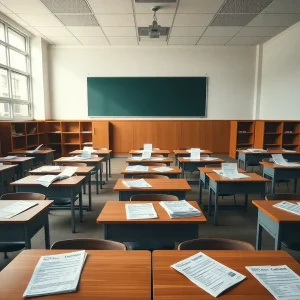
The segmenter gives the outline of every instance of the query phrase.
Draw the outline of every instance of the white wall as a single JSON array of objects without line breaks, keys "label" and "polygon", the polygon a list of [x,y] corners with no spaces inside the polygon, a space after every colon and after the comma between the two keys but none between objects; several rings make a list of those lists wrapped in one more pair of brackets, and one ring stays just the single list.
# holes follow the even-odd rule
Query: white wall
[{"label": "white wall", "polygon": [[49,62],[52,118],[57,119],[88,119],[87,100],[87,76],[95,76],[122,76],[209,76],[208,102],[208,119],[253,119],[253,106],[256,52],[254,47],[160,47],[109,47],[105,48],[95,47],[77,47],[49,46]]},{"label": "white wall", "polygon": [[265,43],[263,47],[262,75],[259,119],[266,119],[299,120],[300,116],[300,22],[287,30],[282,34]]}]

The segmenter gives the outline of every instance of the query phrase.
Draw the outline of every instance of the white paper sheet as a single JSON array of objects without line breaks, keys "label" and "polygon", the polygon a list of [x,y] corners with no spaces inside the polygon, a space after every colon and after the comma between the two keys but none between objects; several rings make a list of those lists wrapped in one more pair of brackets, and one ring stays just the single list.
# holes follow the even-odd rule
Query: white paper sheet
[{"label": "white paper sheet", "polygon": [[4,166],[4,164],[2,163],[0,163],[0,166]]},{"label": "white paper sheet", "polygon": [[277,300],[300,300],[300,277],[286,265],[281,265],[279,266],[247,266],[246,268]]},{"label": "white paper sheet", "polygon": [[152,144],[144,144],[143,149],[144,150],[152,151]]},{"label": "white paper sheet", "polygon": [[17,157],[18,156],[5,156],[7,157],[3,157],[2,159],[7,160],[13,159]]},{"label": "white paper sheet", "polygon": [[200,161],[200,149],[198,148],[191,148],[190,157],[193,161],[193,159],[199,159]]},{"label": "white paper sheet", "polygon": [[174,169],[170,167],[156,167],[158,168],[153,168],[154,171],[163,172],[168,172]]},{"label": "white paper sheet", "polygon": [[294,150],[289,150],[286,149],[282,150],[284,152],[291,153],[295,153],[298,151]]},{"label": "white paper sheet", "polygon": [[201,212],[190,204],[185,200],[180,200],[178,201],[160,201],[160,205],[164,208],[170,217],[171,218],[182,218],[200,216]]},{"label": "white paper sheet", "polygon": [[62,180],[70,177],[76,172],[77,168],[78,167],[66,167],[62,173],[55,175],[45,175],[38,178],[36,180],[38,183],[46,187],[49,187],[51,184],[52,183],[57,180]]},{"label": "white paper sheet", "polygon": [[201,252],[194,255],[175,264],[170,266],[181,273],[198,286],[213,296],[216,297],[229,288],[235,285],[240,282],[247,277],[220,263]]},{"label": "white paper sheet", "polygon": [[38,151],[43,145],[42,143],[41,145],[40,145],[36,148],[33,150],[29,150],[25,152],[29,153],[33,153]]},{"label": "white paper sheet", "polygon": [[83,150],[81,156],[82,159],[90,159],[91,157],[92,150],[90,149],[86,150]]},{"label": "white paper sheet", "polygon": [[158,217],[156,212],[154,208],[152,203],[147,203],[143,204],[125,204],[126,216],[126,217],[129,220],[142,219],[151,219],[156,218]]},{"label": "white paper sheet", "polygon": [[208,161],[218,160],[218,158],[216,157],[212,157],[206,156],[208,157],[201,157],[201,160]]},{"label": "white paper sheet", "polygon": [[300,215],[300,206],[296,204],[290,202],[284,201],[278,203],[272,206],[286,211],[297,215]]},{"label": "white paper sheet", "polygon": [[39,202],[27,201],[17,201],[12,204],[8,205],[8,206],[1,209],[0,210],[0,218],[9,219],[39,204],[37,203]]},{"label": "white paper sheet", "polygon": [[222,163],[222,176],[227,177],[231,179],[236,179],[247,178],[250,177],[242,173],[238,173],[237,164],[235,163]]},{"label": "white paper sheet", "polygon": [[148,166],[138,165],[135,165],[131,166],[127,166],[125,170],[129,172],[148,172],[149,167]]},{"label": "white paper sheet", "polygon": [[123,180],[122,183],[128,187],[133,188],[148,188],[152,187],[148,182],[143,179],[139,179],[137,180],[133,180],[127,181]]},{"label": "white paper sheet", "polygon": [[40,170],[41,172],[44,171],[42,172],[49,171],[53,171],[60,170],[60,166],[45,166],[41,168]]},{"label": "white paper sheet", "polygon": [[147,160],[151,158],[151,152],[152,154],[151,150],[143,150],[141,158],[143,160]]},{"label": "white paper sheet", "polygon": [[272,157],[275,164],[284,166],[289,167],[300,167],[300,164],[294,163],[288,163],[284,158],[282,155],[283,154],[272,154]]},{"label": "white paper sheet", "polygon": [[247,149],[246,152],[259,153],[268,152],[266,150],[262,149]]},{"label": "white paper sheet", "polygon": [[37,296],[57,294],[74,292],[77,288],[80,277],[87,254],[84,250],[80,251],[62,254],[46,256],[41,257],[36,267],[29,283],[23,295],[25,297],[33,297]]},{"label": "white paper sheet", "polygon": [[155,161],[163,161],[164,159],[164,157],[151,157],[150,160]]}]

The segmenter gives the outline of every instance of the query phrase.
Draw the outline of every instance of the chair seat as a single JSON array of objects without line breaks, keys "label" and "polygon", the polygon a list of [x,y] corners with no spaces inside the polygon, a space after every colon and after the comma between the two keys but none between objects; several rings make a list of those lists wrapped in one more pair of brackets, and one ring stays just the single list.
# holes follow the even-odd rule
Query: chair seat
[{"label": "chair seat", "polygon": [[13,243],[0,242],[0,252],[13,252],[18,251],[24,248],[25,247],[25,243],[23,242],[11,242]]},{"label": "chair seat", "polygon": [[287,240],[283,240],[285,241],[282,241],[282,246],[284,246],[286,248],[296,251],[300,251],[300,242],[296,242]]},{"label": "chair seat", "polygon": [[[51,200],[55,200],[54,201],[53,205],[70,205],[71,203],[71,202],[70,198],[61,198],[51,197]],[[75,198],[75,200],[76,202],[79,198],[78,194]],[[51,207],[50,208],[51,210]]]},{"label": "chair seat", "polygon": [[131,250],[146,250],[150,251],[159,250],[174,250],[175,248],[175,247],[174,243],[157,243],[159,242],[151,243],[145,242],[141,243],[137,242],[131,242],[129,243],[128,244],[128,249]]}]

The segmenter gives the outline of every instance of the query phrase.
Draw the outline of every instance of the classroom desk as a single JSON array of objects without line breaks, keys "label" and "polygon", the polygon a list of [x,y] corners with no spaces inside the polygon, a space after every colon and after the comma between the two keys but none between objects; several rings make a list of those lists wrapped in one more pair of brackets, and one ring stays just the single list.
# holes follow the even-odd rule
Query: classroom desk
[{"label": "classroom desk", "polygon": [[150,188],[130,188],[123,184],[122,181],[129,181],[131,180],[119,178],[112,191],[119,192],[119,201],[129,201],[132,196],[138,194],[166,194],[173,195],[177,196],[180,200],[186,199],[186,192],[191,190],[191,188],[185,179],[145,179],[152,187]]},{"label": "classroom desk", "polygon": [[[76,161],[70,159],[70,157],[61,157],[61,158],[54,160],[55,165],[60,165],[70,163],[85,163],[88,165],[86,166],[91,166],[95,167],[96,175],[95,173],[96,179],[96,193],[99,194],[99,180],[100,182],[100,187],[102,190],[102,161],[105,159],[102,157],[98,157],[87,159],[76,160]],[[100,169],[100,181],[98,172]]]},{"label": "classroom desk", "polygon": [[245,194],[245,202],[244,209],[247,210],[248,198],[248,194],[260,194],[262,199],[264,199],[265,193],[266,183],[271,181],[267,179],[254,173],[246,173],[246,175],[250,177],[246,178],[238,179],[231,179],[218,174],[214,172],[215,173],[207,173],[209,180],[209,196],[208,213],[210,216],[210,211],[212,199],[212,193],[216,194],[215,195],[215,200],[214,225],[217,225],[218,205],[218,201],[219,195],[226,194]]},{"label": "classroom desk", "polygon": [[[88,255],[81,275],[77,291],[72,293],[53,295],[45,297],[37,297],[34,299],[73,300],[93,300],[97,299],[106,300],[151,300],[151,253],[147,251],[87,250]],[[18,255],[0,274],[0,300],[6,299],[15,300],[23,299],[22,296],[31,278],[35,268],[41,256],[72,252],[77,250],[25,250]]]},{"label": "classroom desk", "polygon": [[33,168],[33,161],[36,159],[33,157],[16,157],[12,159],[5,159],[4,157],[0,157],[0,163],[3,163],[8,162],[15,165],[18,165],[17,174],[18,172],[18,178],[21,178],[25,176],[25,172]]},{"label": "classroom desk", "polygon": [[82,199],[82,193],[81,188],[85,178],[84,176],[73,176],[69,178],[63,180],[57,181],[53,183],[48,187],[43,186],[35,180],[41,176],[35,176],[31,175],[21,179],[12,183],[11,184],[17,192],[34,192],[43,194],[47,196],[47,198],[66,198],[70,199],[71,205],[71,216],[72,232],[75,233],[75,207],[76,195],[79,195],[79,203],[80,221],[83,222]]},{"label": "classroom desk", "polygon": [[[30,249],[31,247],[31,239],[40,229],[44,227],[45,235],[45,244],[46,250],[50,248],[49,222],[48,217],[48,210],[51,205],[54,201],[50,200],[44,200],[40,201],[32,200],[27,200],[37,202],[39,204],[9,219],[0,219],[0,242],[14,243],[15,242],[25,242],[25,248]],[[17,200],[0,200],[0,207],[1,209],[13,203],[17,202]],[[2,280],[0,286],[4,286]],[[1,291],[0,293],[0,300],[1,298]]]},{"label": "classroom desk", "polygon": [[[202,201],[202,187],[207,188],[209,184],[209,179],[207,175],[207,173],[214,173],[214,170],[220,170],[223,168],[219,167],[212,168],[206,167],[199,167],[198,169],[200,174],[199,181],[199,202],[201,205]],[[245,171],[239,168],[238,167],[238,172],[241,173],[245,173]]]},{"label": "classroom desk", "polygon": [[159,168],[158,166],[154,167],[148,166],[148,172],[134,171],[126,171],[126,167],[123,167],[120,173],[124,175],[124,178],[131,178],[135,175],[149,174],[164,175],[168,176],[170,178],[179,178],[183,171],[176,166],[172,166],[172,170],[162,172],[154,170],[154,169]]},{"label": "classroom desk", "polygon": [[[299,234],[298,234],[300,226],[300,216],[277,208],[272,206],[282,201],[273,201],[257,200],[251,201],[258,209],[257,233],[256,240],[256,249],[261,251],[262,237],[262,229],[264,229],[274,238],[275,242],[274,250],[281,250],[281,241],[288,237],[291,237],[297,241],[300,241]],[[297,201],[288,201],[290,202],[297,203]]]},{"label": "classroom desk", "polygon": [[136,164],[143,165],[145,163],[163,163],[167,165],[168,166],[170,166],[171,163],[173,163],[173,159],[168,157],[156,158],[158,157],[153,157],[149,159],[141,160],[135,159],[133,159],[137,157],[132,156],[134,157],[127,158],[126,161],[129,165],[138,165]]},{"label": "classroom desk", "polygon": [[44,150],[43,149],[33,152],[29,151],[31,150],[18,150],[10,152],[9,151],[9,155],[14,155],[23,154],[29,157],[34,157],[35,159],[35,163],[38,164],[45,164],[52,165],[54,158],[54,154],[55,150]]},{"label": "classroom desk", "polygon": [[[173,150],[173,152],[175,155],[175,164],[178,165],[178,157],[185,157],[190,156],[190,152],[187,150]],[[214,153],[208,150],[202,150],[201,149],[200,154],[205,155],[203,154],[208,155],[212,155],[210,154]]]},{"label": "classroom desk", "polygon": [[[273,300],[274,298],[270,293],[245,267],[248,266],[273,265],[287,265],[300,276],[300,266],[297,261],[284,251],[256,251],[226,250],[206,250],[202,252],[221,263],[246,276],[246,279],[226,291],[217,298],[224,300],[254,300]],[[196,285],[183,275],[169,266],[200,252],[200,250],[186,250],[182,251],[172,250],[155,250],[152,254],[153,294],[153,300],[164,300],[168,299],[185,300],[197,300],[201,299],[210,300],[217,299],[212,296]]]},{"label": "classroom desk", "polygon": [[15,172],[15,168],[18,166],[16,165],[2,165],[4,166],[0,166],[0,197],[3,193],[4,195],[4,184],[5,182],[9,182],[9,180],[14,180]]},{"label": "classroom desk", "polygon": [[[165,157],[169,157],[167,156],[171,153],[170,152],[169,150],[153,150],[151,151],[151,155],[154,154],[163,155]],[[129,153],[129,154],[134,155],[139,155],[143,153],[143,150],[131,150]]]},{"label": "classroom desk", "polygon": [[294,179],[294,193],[298,192],[297,191],[297,178],[300,178],[300,165],[297,167],[292,167],[279,165],[269,162],[260,162],[260,163],[263,167],[263,176],[266,177],[270,177],[272,181],[272,191],[273,195],[275,193],[276,181],[279,180],[285,180]]},{"label": "classroom desk", "polygon": [[263,158],[271,158],[271,154],[282,154],[286,160],[291,161],[300,161],[300,152],[290,152],[279,150],[271,150],[261,153],[253,153],[249,151],[245,150],[237,150],[238,154],[238,166],[239,168],[242,161],[244,165],[244,169],[247,170],[247,166],[250,164],[259,164],[259,162],[261,162]]},{"label": "classroom desk", "polygon": [[[106,203],[103,209],[97,219],[97,224],[104,224],[104,235],[105,239],[123,242],[172,243],[198,238],[198,225],[199,225],[207,221],[203,214],[197,217],[183,218],[177,218],[171,219],[158,201],[151,202],[159,218],[153,219],[127,220],[126,217],[125,204],[134,204],[145,203],[145,201],[123,202],[110,201]],[[196,201],[189,201],[190,204],[200,210],[200,209]]]},{"label": "classroom desk", "polygon": [[[112,150],[93,150],[92,154],[103,158],[106,164],[106,181],[108,181],[108,176],[111,177],[111,156]],[[80,155],[82,152],[82,150],[76,150],[69,153],[71,155]]]},{"label": "classroom desk", "polygon": [[[77,167],[75,174],[80,176],[84,176],[85,177],[84,182],[84,184],[88,184],[88,189],[89,205],[87,206],[83,206],[83,208],[88,210],[90,211],[92,210],[92,206],[91,187],[91,173],[94,168],[95,167],[89,166],[85,167]],[[40,175],[40,176],[49,174],[52,175],[56,175],[62,172],[63,172],[66,167],[61,165],[59,170],[46,171],[42,169],[44,169],[44,167],[51,167],[49,166],[43,166],[28,172],[32,175]]]}]

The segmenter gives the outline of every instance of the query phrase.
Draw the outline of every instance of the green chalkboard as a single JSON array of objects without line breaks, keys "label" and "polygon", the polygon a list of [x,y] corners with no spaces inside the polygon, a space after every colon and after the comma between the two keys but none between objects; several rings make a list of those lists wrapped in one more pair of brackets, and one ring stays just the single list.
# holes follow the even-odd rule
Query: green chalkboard
[{"label": "green chalkboard", "polygon": [[132,117],[201,117],[206,117],[207,83],[207,77],[89,77],[87,80],[88,102],[88,115],[91,117],[101,116]]}]

